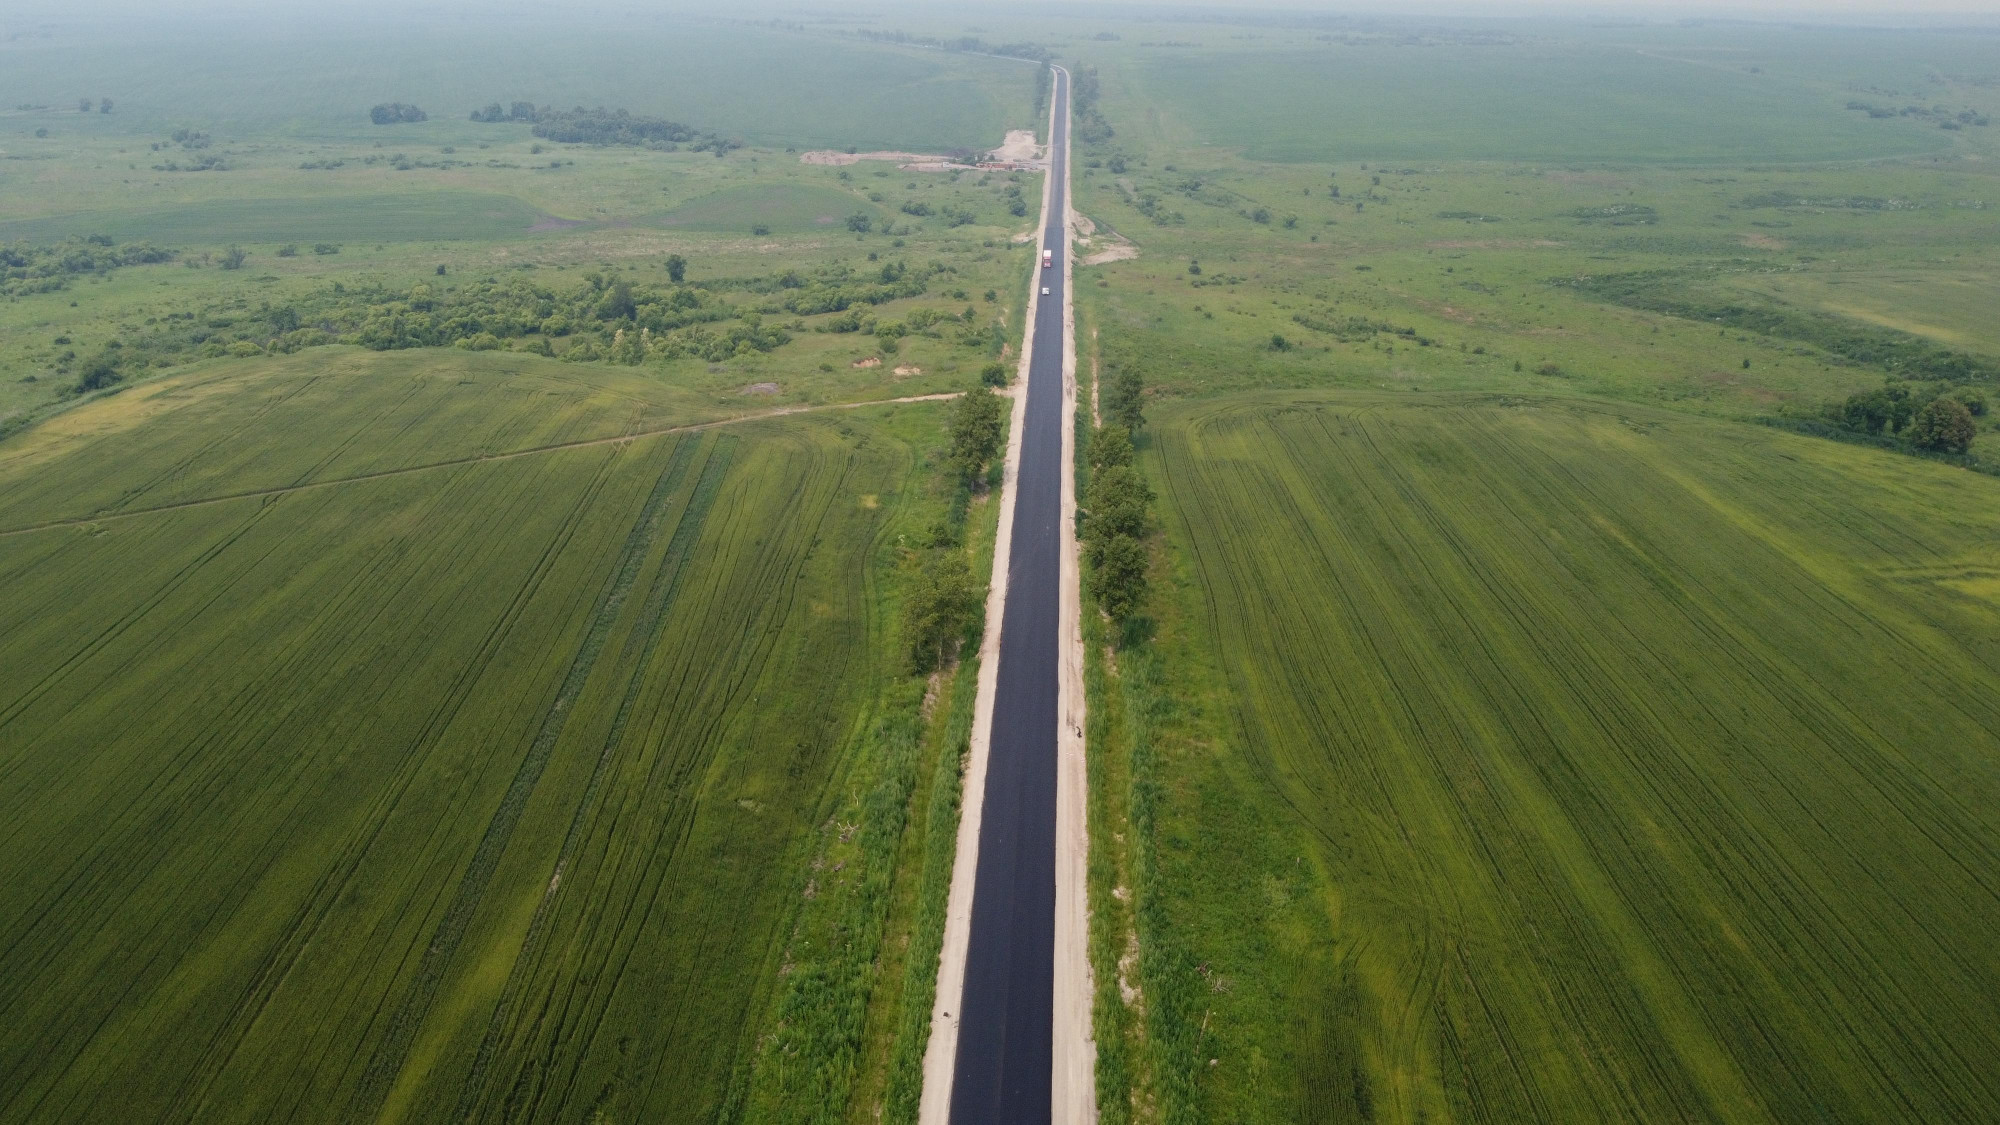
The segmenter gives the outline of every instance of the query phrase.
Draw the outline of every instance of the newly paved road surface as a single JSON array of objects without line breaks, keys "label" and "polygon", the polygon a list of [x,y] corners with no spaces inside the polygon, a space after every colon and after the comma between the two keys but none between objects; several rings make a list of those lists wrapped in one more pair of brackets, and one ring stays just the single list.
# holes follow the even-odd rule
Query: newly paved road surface
[{"label": "newly paved road surface", "polygon": [[1053,267],[1036,271],[1049,292],[1036,305],[996,693],[951,1105],[952,1125],[1034,1125],[1051,1121],[1058,701],[1061,480],[1065,285],[1064,281],[1068,79],[1058,71],[1049,176],[1052,190],[1043,245],[1055,254]]}]

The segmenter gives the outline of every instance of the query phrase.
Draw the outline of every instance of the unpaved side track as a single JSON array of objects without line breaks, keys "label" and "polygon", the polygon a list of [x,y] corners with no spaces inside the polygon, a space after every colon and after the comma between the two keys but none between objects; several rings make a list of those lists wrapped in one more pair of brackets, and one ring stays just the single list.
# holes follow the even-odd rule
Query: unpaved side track
[{"label": "unpaved side track", "polygon": [[[1085,653],[1080,614],[1080,556],[1076,533],[1075,446],[1078,384],[1073,293],[1074,257],[1067,244],[1062,248],[1062,419],[1058,703],[1060,718],[1057,751],[1053,1065],[1051,1094],[1053,1122],[1084,1125],[1097,1121],[1094,1078],[1096,1055],[1092,1023],[1094,982],[1089,956]],[[1061,162],[1052,166],[1051,179],[1060,175],[1066,240],[1078,217],[1071,206],[1066,127]]]}]

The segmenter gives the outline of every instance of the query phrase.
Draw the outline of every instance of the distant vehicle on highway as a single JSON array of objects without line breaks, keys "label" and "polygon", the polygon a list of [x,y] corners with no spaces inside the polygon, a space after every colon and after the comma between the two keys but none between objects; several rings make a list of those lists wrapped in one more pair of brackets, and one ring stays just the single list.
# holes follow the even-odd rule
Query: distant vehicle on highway
[{"label": "distant vehicle on highway", "polygon": [[1052,265],[1052,249],[1045,249],[1042,256],[1042,264],[1043,268],[1050,268]]},{"label": "distant vehicle on highway", "polygon": [[1048,287],[1042,287],[1041,292],[1042,295],[1049,295],[1050,291]]}]

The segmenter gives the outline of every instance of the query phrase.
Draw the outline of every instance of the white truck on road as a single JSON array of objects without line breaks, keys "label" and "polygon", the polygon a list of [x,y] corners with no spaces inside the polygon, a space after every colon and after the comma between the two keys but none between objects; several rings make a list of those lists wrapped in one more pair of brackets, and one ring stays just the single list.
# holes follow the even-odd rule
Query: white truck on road
[{"label": "white truck on road", "polygon": [[1044,269],[1052,267],[1052,249],[1044,249],[1042,257],[1042,265]]}]

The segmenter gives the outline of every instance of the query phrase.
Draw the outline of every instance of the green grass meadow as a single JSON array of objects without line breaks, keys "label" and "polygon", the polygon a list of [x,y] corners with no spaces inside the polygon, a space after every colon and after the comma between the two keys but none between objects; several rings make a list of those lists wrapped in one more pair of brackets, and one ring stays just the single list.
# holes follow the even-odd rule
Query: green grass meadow
[{"label": "green grass meadow", "polygon": [[1356,158],[1413,161],[1452,159],[1617,163],[1832,160],[1902,155],[1946,148],[1945,140],[1911,131],[1888,131],[1802,83],[1606,45],[1503,49],[1439,44],[1424,50],[1326,45],[1311,51],[1237,51],[1161,53],[1143,67],[1143,89],[1211,142],[1236,146],[1251,160],[1324,162]]},{"label": "green grass meadow", "polygon": [[[644,16],[572,10],[559,16],[402,14],[300,17],[66,19],[45,37],[16,42],[0,75],[0,105],[41,104],[72,110],[78,96],[112,97],[116,111],[103,121],[69,115],[34,120],[61,135],[103,128],[143,127],[164,133],[187,126],[280,136],[317,136],[330,130],[380,140],[463,120],[488,102],[622,107],[739,135],[757,145],[922,150],[968,144],[966,137],[1000,137],[1007,127],[1030,127],[1033,68],[1020,62],[906,49],[682,14]],[[434,120],[415,127],[371,127],[368,107],[385,100],[417,104]],[[29,121],[24,115],[0,119],[0,136]]]},{"label": "green grass meadow", "polygon": [[856,199],[851,192],[808,184],[781,183],[746,185],[726,188],[689,200],[650,221],[667,229],[740,234],[765,225],[774,235],[837,230],[849,216],[862,213],[880,222],[883,213],[873,204]]},{"label": "green grass meadow", "polygon": [[85,212],[0,223],[0,241],[54,242],[70,237],[103,235],[121,242],[154,241],[165,245],[368,241],[383,242],[490,240],[523,237],[541,216],[538,210],[518,197],[496,193],[448,190],[432,192],[384,193],[379,195],[210,200],[145,210]]}]

